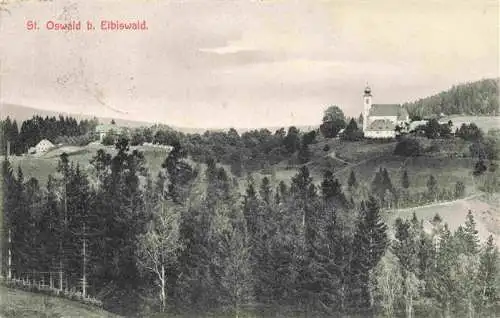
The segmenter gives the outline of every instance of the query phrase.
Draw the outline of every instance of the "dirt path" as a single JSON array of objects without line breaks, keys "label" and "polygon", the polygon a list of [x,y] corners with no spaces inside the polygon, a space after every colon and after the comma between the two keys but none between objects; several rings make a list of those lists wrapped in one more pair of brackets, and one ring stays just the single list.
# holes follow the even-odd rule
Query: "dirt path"
[{"label": "dirt path", "polygon": [[385,210],[388,212],[394,213],[405,212],[409,212],[416,209],[427,208],[450,205],[453,204],[466,201],[475,198],[479,197],[483,195],[483,193],[476,193],[463,198],[456,200],[446,201],[428,204],[409,208],[397,209]]},{"label": "dirt path", "polygon": [[333,151],[328,154],[325,156],[329,156],[329,157],[341,162],[342,162],[348,165],[350,165],[353,163],[344,160],[336,156],[336,155],[335,151]]},{"label": "dirt path", "polygon": [[[382,155],[378,156],[370,158],[360,161],[356,163],[351,163],[345,167],[341,168],[343,169],[338,170],[333,173],[334,176],[348,169],[351,169],[358,166],[363,164],[371,160],[374,160],[385,156],[387,155]],[[340,159],[334,158],[338,160]]]}]

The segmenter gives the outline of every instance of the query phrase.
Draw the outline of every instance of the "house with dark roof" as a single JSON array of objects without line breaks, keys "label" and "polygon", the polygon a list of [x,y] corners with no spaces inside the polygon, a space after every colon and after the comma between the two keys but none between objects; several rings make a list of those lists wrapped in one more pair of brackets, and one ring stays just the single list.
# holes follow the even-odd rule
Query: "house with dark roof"
[{"label": "house with dark roof", "polygon": [[398,104],[372,104],[372,96],[370,87],[366,87],[364,93],[363,129],[364,135],[367,138],[381,139],[396,138],[396,126],[405,127],[409,120],[409,115],[405,108]]}]

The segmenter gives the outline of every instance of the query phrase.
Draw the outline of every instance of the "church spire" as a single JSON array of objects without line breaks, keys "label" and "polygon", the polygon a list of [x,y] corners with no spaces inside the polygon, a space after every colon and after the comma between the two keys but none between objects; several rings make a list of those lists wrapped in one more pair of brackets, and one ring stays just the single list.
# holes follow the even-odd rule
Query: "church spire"
[{"label": "church spire", "polygon": [[368,127],[369,123],[369,114],[372,103],[372,99],[371,88],[368,86],[368,82],[364,90],[364,94],[363,98],[364,102],[363,113],[363,131],[366,131]]},{"label": "church spire", "polygon": [[364,92],[365,96],[371,96],[371,89],[367,81]]}]

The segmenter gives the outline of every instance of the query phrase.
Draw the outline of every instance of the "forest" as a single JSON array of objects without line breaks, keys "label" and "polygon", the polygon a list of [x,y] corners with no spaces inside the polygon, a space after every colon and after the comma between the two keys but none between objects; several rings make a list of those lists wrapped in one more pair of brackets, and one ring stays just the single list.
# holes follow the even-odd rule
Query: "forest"
[{"label": "forest", "polygon": [[[197,314],[240,317],[313,316],[338,316],[342,315],[428,317],[494,316],[498,309],[498,252],[492,237],[481,244],[473,215],[469,212],[463,226],[452,232],[437,214],[432,222],[432,232],[425,231],[422,221],[415,214],[411,220],[397,219],[394,224],[386,224],[382,216],[384,201],[382,189],[393,185],[383,168],[376,173],[371,190],[359,199],[354,200],[353,192],[345,192],[331,171],[326,171],[318,187],[314,183],[307,166],[302,166],[290,181],[274,184],[267,176],[256,182],[249,174],[245,191],[242,195],[235,188],[236,178],[208,156],[202,165],[189,163],[186,149],[178,141],[165,159],[158,176],[150,176],[143,153],[130,149],[129,139],[121,138],[116,144],[116,155],[111,155],[101,148],[91,161],[92,176],[70,161],[66,154],[61,155],[56,173],[43,185],[33,178],[26,178],[21,169],[14,170],[7,160],[3,163],[3,204],[2,271],[5,276],[43,280],[52,287],[76,293],[84,292],[102,301],[106,309],[124,315],[182,314],[189,317]],[[412,181],[407,174],[400,182],[405,189]],[[353,174],[348,182],[351,189],[357,186],[356,178]],[[437,186],[431,182],[429,192]]]},{"label": "forest", "polygon": [[449,115],[466,115],[479,116],[492,115],[494,116],[499,115],[499,99],[498,78],[494,79],[486,79],[469,83],[462,84],[454,86],[448,90],[429,97],[423,98],[416,101],[403,104],[406,108],[412,120],[419,120],[419,119],[442,114]]}]

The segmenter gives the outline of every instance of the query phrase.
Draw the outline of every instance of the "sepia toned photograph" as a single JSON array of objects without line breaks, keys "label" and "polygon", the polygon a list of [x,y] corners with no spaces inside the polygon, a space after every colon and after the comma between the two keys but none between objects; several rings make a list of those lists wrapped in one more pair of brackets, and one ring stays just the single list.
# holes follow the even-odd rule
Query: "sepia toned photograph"
[{"label": "sepia toned photograph", "polygon": [[493,0],[0,0],[0,317],[279,318],[420,318],[500,318],[500,2]]}]

